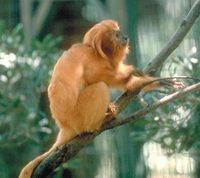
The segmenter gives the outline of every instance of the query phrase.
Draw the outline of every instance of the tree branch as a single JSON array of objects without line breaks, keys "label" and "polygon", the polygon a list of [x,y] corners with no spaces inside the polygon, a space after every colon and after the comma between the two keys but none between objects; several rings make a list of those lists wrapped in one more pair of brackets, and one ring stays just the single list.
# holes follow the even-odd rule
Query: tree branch
[{"label": "tree branch", "polygon": [[182,22],[180,26],[171,38],[166,44],[163,48],[156,56],[148,65],[144,70],[145,73],[148,74],[153,75],[161,65],[173,51],[177,48],[184,38],[198,17],[200,13],[200,0],[196,0],[196,1],[192,7],[188,14]]},{"label": "tree branch", "polygon": [[[56,150],[48,157],[37,167],[33,173],[32,178],[44,178],[55,169],[62,164],[73,157],[83,148],[98,135],[105,130],[113,128],[124,124],[129,123],[141,117],[163,105],[187,94],[195,91],[200,90],[200,82],[184,89],[180,91],[164,97],[155,103],[149,106],[147,106],[129,116],[117,119],[109,123],[104,124],[101,129],[92,133],[89,133],[78,136],[74,139],[66,144],[63,145]],[[196,0],[196,1],[188,14],[183,22],[179,28],[172,37],[154,59],[143,71],[147,74],[153,74],[158,68],[181,42],[196,20],[200,13],[200,0]],[[133,101],[136,96],[140,91],[140,89],[132,92],[126,92],[121,95],[114,103],[118,109],[118,113],[125,109],[128,104]]]},{"label": "tree branch", "polygon": [[200,81],[199,83],[189,86],[182,90],[169,95],[164,97],[151,105],[149,105],[143,108],[128,116],[117,119],[112,121],[112,122],[102,125],[101,129],[92,133],[86,133],[80,136],[78,136],[71,141],[66,144],[63,145],[56,150],[39,165],[35,170],[32,176],[34,178],[41,178],[45,177],[56,168],[67,161],[73,157],[83,148],[97,136],[102,132],[106,130],[111,129],[118,126],[132,122],[151,112],[160,107],[166,104],[184,96],[195,91],[200,90]]},{"label": "tree branch", "polygon": [[[178,46],[182,41],[200,14],[200,0],[196,0],[196,1],[189,12],[185,19],[181,24],[180,26],[175,33],[163,48],[158,54],[148,65],[143,71],[147,74],[152,75],[155,73],[160,66],[167,58]],[[134,100],[134,97],[138,94],[134,93],[126,92],[119,97],[115,104],[118,106],[122,106],[119,109],[119,113],[125,108],[126,108],[128,104]]]}]

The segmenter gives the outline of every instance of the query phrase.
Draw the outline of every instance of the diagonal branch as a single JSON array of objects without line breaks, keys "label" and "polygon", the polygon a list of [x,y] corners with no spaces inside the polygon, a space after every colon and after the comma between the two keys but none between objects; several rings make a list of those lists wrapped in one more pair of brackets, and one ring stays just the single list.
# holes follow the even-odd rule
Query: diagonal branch
[{"label": "diagonal branch", "polygon": [[109,129],[128,123],[132,122],[151,112],[164,105],[175,100],[195,91],[200,90],[200,83],[199,83],[189,86],[182,90],[174,93],[170,95],[164,97],[151,105],[149,105],[143,108],[128,116],[118,119],[115,120],[109,123],[102,125],[101,129],[92,133],[86,133],[80,136],[78,136],[74,139],[66,144],[63,145],[56,150],[39,165],[35,170],[32,176],[34,178],[41,178],[45,177],[56,168],[67,161],[73,157],[83,148],[97,136],[102,132]]},{"label": "diagonal branch", "polygon": [[153,75],[162,64],[167,58],[179,45],[182,41],[183,39],[191,28],[195,21],[198,17],[200,13],[200,0],[196,0],[196,1],[191,9],[188,14],[182,22],[180,26],[171,38],[165,45],[162,49],[156,56],[143,71],[147,74]]},{"label": "diagonal branch", "polygon": [[[172,94],[165,97],[153,104],[149,106],[145,107],[129,116],[119,119],[117,119],[109,123],[103,125],[100,130],[93,133],[88,133],[77,137],[68,143],[60,147],[56,150],[48,157],[37,167],[33,173],[32,178],[43,178],[47,176],[51,172],[59,166],[74,156],[91,141],[98,135],[105,130],[114,128],[114,127],[129,123],[141,117],[163,105],[187,94],[195,91],[200,90],[200,83],[197,83],[182,90],[178,92]],[[194,23],[198,17],[200,13],[200,0],[196,0],[196,1],[190,11],[181,25],[169,41],[158,54],[155,58],[143,71],[147,74],[153,74],[158,68],[181,42]],[[141,90],[135,90],[137,91],[123,93],[115,102],[118,108],[118,113],[125,109],[128,104],[133,101],[136,96]]]},{"label": "diagonal branch", "polygon": [[[153,75],[162,64],[167,58],[178,46],[182,41],[200,14],[200,0],[196,0],[194,4],[186,17],[183,21],[180,26],[171,38],[163,48],[157,55],[148,65],[143,71],[147,74],[152,75]],[[126,108],[128,104],[134,100],[134,97],[138,94],[136,93],[128,92],[124,92],[116,101],[115,104],[118,106],[120,106],[118,111],[119,113],[124,109]]]}]

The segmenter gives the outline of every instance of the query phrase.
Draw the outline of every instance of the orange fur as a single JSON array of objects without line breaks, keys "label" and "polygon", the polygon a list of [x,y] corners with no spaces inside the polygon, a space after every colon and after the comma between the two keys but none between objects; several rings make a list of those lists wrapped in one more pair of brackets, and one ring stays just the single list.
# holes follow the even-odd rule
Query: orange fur
[{"label": "orange fur", "polygon": [[[29,163],[28,165],[24,167],[19,177],[22,178],[30,178],[35,167],[52,152],[58,147],[65,143],[69,142],[74,137],[84,132],[92,132],[95,130],[100,128],[103,122],[105,122],[105,115],[109,115],[109,119],[107,117],[106,121],[111,119],[110,115],[115,114],[115,108],[110,105],[110,109],[108,110],[110,100],[110,96],[108,88],[117,88],[123,91],[132,90],[146,82],[153,80],[153,77],[145,76],[140,70],[133,68],[135,67],[123,64],[123,60],[128,52],[128,38],[122,34],[116,22],[111,20],[106,20],[96,25],[87,32],[82,43],[73,45],[67,52],[62,55],[55,66],[51,82],[48,88],[48,92],[52,114],[58,125],[60,130],[56,142],[50,150]],[[147,85],[143,90],[151,90],[164,84],[155,81],[154,83]]]}]

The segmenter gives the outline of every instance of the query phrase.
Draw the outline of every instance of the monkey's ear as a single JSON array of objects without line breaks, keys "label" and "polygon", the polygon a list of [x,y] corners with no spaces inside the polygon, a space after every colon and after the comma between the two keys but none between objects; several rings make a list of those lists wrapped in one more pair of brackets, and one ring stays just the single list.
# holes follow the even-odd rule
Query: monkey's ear
[{"label": "monkey's ear", "polygon": [[97,33],[93,38],[92,45],[92,46],[98,53],[102,58],[107,59],[108,59],[107,55],[103,52],[102,47],[102,38],[103,40],[102,36]]}]

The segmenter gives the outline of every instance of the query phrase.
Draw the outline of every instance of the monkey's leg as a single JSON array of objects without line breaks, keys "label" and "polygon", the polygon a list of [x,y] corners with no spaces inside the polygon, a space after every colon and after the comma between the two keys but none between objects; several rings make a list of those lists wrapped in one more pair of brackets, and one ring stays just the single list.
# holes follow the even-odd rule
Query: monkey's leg
[{"label": "monkey's leg", "polygon": [[100,82],[87,86],[80,94],[77,103],[76,117],[77,119],[73,122],[77,122],[77,124],[74,123],[75,127],[76,127],[75,130],[83,132],[92,132],[97,129],[99,129],[102,124],[104,121],[105,114],[108,108],[108,107],[110,100],[110,94],[107,86],[104,82]]}]

